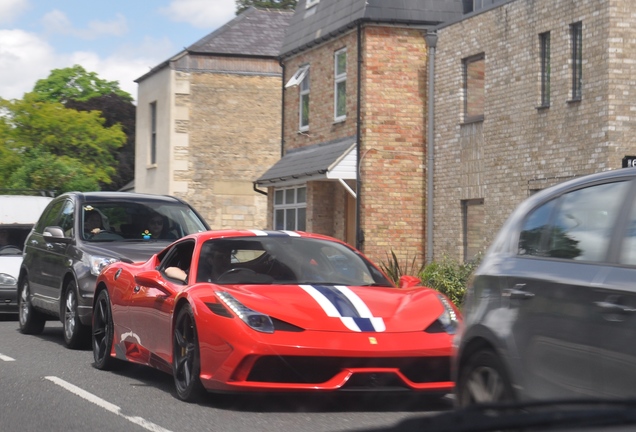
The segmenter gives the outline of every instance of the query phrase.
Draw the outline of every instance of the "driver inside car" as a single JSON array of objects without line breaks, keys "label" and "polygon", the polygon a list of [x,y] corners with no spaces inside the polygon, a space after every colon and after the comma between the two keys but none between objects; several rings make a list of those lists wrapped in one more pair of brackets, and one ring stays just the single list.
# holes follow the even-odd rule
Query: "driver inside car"
[{"label": "driver inside car", "polygon": [[227,250],[219,250],[210,248],[206,248],[202,253],[199,263],[199,267],[197,278],[197,282],[213,282],[217,281],[219,277],[229,270],[231,269],[231,251]]}]

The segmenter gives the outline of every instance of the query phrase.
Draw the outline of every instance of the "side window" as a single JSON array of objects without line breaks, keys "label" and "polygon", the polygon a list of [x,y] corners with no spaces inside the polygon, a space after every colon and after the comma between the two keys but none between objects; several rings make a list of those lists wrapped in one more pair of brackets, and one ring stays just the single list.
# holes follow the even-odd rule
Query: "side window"
[{"label": "side window", "polygon": [[527,217],[520,234],[518,253],[522,255],[540,256],[545,255],[545,249],[542,245],[542,241],[549,230],[549,223],[552,212],[558,199],[549,202],[536,209]]},{"label": "side window", "polygon": [[66,201],[62,209],[59,220],[57,225],[61,227],[67,237],[73,237],[74,217],[74,204],[70,201]]},{"label": "side window", "polygon": [[581,189],[564,195],[560,202],[550,234],[548,255],[552,257],[599,262],[605,259],[611,236],[611,232],[629,187],[629,182],[615,182]]},{"label": "side window", "polygon": [[167,267],[176,267],[182,270],[189,275],[192,261],[192,257],[195,245],[193,241],[185,241],[174,246],[167,254],[160,264],[160,271],[164,272]]},{"label": "side window", "polygon": [[623,241],[620,251],[619,263],[623,264],[630,265],[636,265],[636,200],[631,208],[626,231],[622,237]]},{"label": "side window", "polygon": [[62,200],[61,201],[55,202],[49,207],[45,211],[41,217],[39,221],[35,230],[39,233],[42,233],[47,226],[54,226],[58,219],[62,208],[66,201]]}]

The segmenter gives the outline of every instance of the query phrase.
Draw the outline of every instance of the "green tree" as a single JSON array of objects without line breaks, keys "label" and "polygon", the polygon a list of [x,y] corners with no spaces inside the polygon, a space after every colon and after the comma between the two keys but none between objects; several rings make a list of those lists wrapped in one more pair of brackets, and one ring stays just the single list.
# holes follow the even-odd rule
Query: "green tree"
[{"label": "green tree", "polygon": [[116,163],[112,153],[126,142],[126,137],[119,123],[106,128],[105,120],[99,111],[83,112],[67,108],[59,102],[51,102],[41,101],[36,94],[29,93],[21,100],[6,101],[0,98],[0,109],[3,114],[0,118],[0,154],[9,154],[13,158],[18,157],[21,161],[9,176],[3,175],[3,182],[10,187],[42,189],[52,189],[60,191],[73,189],[86,190],[98,190],[100,184],[109,184],[114,173]]},{"label": "green tree", "polygon": [[65,103],[70,100],[79,101],[86,101],[93,98],[114,93],[126,100],[132,101],[133,99],[130,94],[120,89],[117,81],[107,81],[102,79],[94,72],[87,72],[81,65],[74,65],[73,67],[52,70],[47,78],[38,80],[35,85],[33,91],[38,101],[58,102]]},{"label": "green tree", "polygon": [[295,9],[297,4],[297,0],[236,0],[237,15],[241,13],[245,10],[252,6],[261,8],[282,9]]}]

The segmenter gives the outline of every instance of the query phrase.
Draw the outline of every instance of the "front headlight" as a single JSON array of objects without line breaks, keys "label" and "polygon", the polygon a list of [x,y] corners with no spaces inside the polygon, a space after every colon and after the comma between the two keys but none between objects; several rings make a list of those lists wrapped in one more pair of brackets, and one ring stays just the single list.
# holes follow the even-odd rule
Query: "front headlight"
[{"label": "front headlight", "polygon": [[444,312],[437,319],[444,328],[446,332],[450,334],[454,334],[457,328],[458,324],[458,318],[456,313],[449,301],[442,295],[438,294],[438,298],[444,307]]},{"label": "front headlight", "polygon": [[0,273],[0,285],[5,285],[12,286],[17,285],[17,281],[16,278],[8,274],[4,273]]},{"label": "front headlight", "polygon": [[274,325],[270,317],[266,315],[248,308],[241,303],[230,294],[226,292],[216,292],[216,295],[244,322],[253,329],[260,332],[269,333],[274,333]]},{"label": "front headlight", "polygon": [[120,261],[119,259],[110,257],[97,256],[91,255],[85,255],[88,261],[88,264],[90,268],[91,274],[97,277],[103,269],[103,268],[112,263]]}]

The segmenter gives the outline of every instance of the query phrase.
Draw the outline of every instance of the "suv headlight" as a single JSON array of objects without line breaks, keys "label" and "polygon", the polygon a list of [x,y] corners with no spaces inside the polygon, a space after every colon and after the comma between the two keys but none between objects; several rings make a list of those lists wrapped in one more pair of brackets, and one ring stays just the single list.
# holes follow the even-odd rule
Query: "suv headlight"
[{"label": "suv headlight", "polygon": [[90,268],[91,274],[97,277],[103,269],[103,268],[112,263],[120,261],[116,258],[91,255],[85,255],[88,260],[88,264]]},{"label": "suv headlight", "polygon": [[10,286],[17,285],[17,282],[16,278],[8,274],[4,273],[0,273],[0,285],[8,285]]}]

